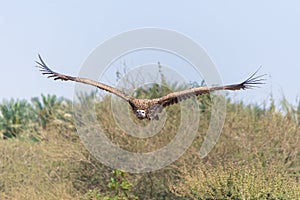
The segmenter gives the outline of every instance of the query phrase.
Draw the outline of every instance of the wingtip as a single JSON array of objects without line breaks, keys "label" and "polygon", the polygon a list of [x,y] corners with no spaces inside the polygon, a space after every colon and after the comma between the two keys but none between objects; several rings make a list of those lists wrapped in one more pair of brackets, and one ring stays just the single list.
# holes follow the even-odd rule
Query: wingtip
[{"label": "wingtip", "polygon": [[243,89],[250,89],[257,88],[261,85],[265,84],[266,78],[262,78],[268,74],[257,75],[259,76],[253,76],[257,73],[255,73],[245,81],[241,84],[244,86]]},{"label": "wingtip", "polygon": [[42,58],[40,54],[38,54],[38,56],[39,60],[34,62],[38,65],[34,66],[40,69],[39,70],[42,72],[43,75],[51,74],[55,74],[54,73],[45,63]]},{"label": "wingtip", "polygon": [[73,78],[72,77],[60,74],[56,72],[51,70],[46,64],[43,60],[40,54],[38,54],[39,60],[40,61],[36,61],[34,62],[38,65],[35,67],[38,67],[40,72],[44,75],[48,76],[46,77],[49,78],[54,78],[54,80],[69,80],[69,78]]}]

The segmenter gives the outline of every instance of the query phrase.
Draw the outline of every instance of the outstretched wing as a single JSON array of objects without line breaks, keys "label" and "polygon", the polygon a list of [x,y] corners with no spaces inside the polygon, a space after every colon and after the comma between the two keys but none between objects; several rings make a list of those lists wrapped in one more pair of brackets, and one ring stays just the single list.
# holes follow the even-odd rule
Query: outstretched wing
[{"label": "outstretched wing", "polygon": [[36,66],[39,68],[43,75],[47,75],[49,79],[50,78],[54,78],[54,80],[73,81],[82,83],[94,86],[100,89],[107,91],[116,95],[122,98],[128,102],[130,97],[126,95],[121,91],[117,89],[107,85],[90,79],[77,77],[74,77],[58,73],[51,70],[45,63],[42,59],[40,55],[38,55],[40,60],[35,62],[39,65]]},{"label": "outstretched wing", "polygon": [[222,86],[206,86],[194,88],[189,89],[172,93],[169,94],[155,100],[159,102],[160,106],[161,105],[164,107],[171,105],[192,97],[208,93],[219,90],[233,90],[250,89],[256,87],[261,84],[265,84],[262,82],[266,79],[263,78],[266,74],[256,76],[258,69],[256,72],[247,79],[241,83],[237,84],[228,85]]}]

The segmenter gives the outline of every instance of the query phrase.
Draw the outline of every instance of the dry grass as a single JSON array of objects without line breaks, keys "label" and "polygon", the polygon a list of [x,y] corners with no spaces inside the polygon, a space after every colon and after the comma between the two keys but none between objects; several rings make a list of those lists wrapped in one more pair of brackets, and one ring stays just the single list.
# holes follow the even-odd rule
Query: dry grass
[{"label": "dry grass", "polygon": [[191,199],[297,199],[300,195],[299,182],[288,174],[275,166],[271,165],[263,166],[258,159],[257,162],[252,162],[248,164],[242,162],[213,165],[208,164],[204,165],[199,165],[194,169],[182,172],[183,176],[182,177],[184,181],[170,186],[172,191],[181,197],[187,197]]},{"label": "dry grass", "polygon": [[[300,171],[300,135],[299,124],[287,117],[273,110],[262,110],[258,111],[253,107],[228,103],[227,116],[222,134],[217,144],[209,156],[202,160],[197,156],[209,119],[209,113],[204,113],[201,117],[201,122],[197,138],[189,149],[181,158],[171,165],[161,170],[145,174],[125,174],[121,177],[114,177],[112,169],[103,165],[95,160],[86,150],[76,135],[76,131],[54,123],[40,133],[41,142],[33,142],[25,138],[18,139],[0,140],[0,199],[118,199],[297,199],[300,195],[299,175]],[[121,147],[133,151],[149,151],[165,145],[174,136],[178,120],[175,116],[169,119],[162,133],[155,137],[141,140],[128,136],[113,123],[113,118],[109,113],[109,104],[102,102],[97,107],[102,126],[106,128],[110,138]],[[130,184],[129,189],[108,187],[112,179]],[[176,106],[166,111],[172,114],[180,112]]]}]

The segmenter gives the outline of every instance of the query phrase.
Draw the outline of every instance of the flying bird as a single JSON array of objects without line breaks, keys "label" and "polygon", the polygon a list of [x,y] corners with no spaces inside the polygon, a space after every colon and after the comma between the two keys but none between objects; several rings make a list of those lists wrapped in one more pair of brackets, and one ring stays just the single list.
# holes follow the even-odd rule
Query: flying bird
[{"label": "flying bird", "polygon": [[194,96],[210,93],[214,91],[223,90],[241,90],[250,89],[259,85],[263,83],[265,74],[256,76],[258,70],[247,79],[239,84],[235,84],[220,86],[205,86],[193,88],[188,89],[171,93],[159,98],[149,99],[140,99],[132,97],[127,95],[123,92],[116,88],[110,86],[87,78],[75,77],[62,74],[52,71],[45,63],[42,59],[40,55],[38,55],[40,61],[36,61],[38,67],[43,75],[47,75],[49,79],[50,78],[54,78],[54,80],[73,81],[91,85],[116,95],[129,103],[133,111],[137,118],[142,119],[149,119],[147,120],[159,119],[158,115],[164,108],[168,106],[179,102]]}]

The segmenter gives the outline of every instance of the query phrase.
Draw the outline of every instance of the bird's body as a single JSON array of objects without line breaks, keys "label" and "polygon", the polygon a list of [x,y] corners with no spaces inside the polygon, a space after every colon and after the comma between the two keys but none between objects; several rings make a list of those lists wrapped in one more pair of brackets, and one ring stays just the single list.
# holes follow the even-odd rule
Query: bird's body
[{"label": "bird's body", "polygon": [[53,71],[47,66],[39,55],[40,61],[36,62],[41,71],[43,75],[48,75],[48,78],[54,78],[54,80],[73,81],[82,83],[94,86],[98,88],[114,94],[118,96],[129,103],[135,115],[140,119],[148,119],[150,120],[155,119],[159,119],[158,115],[163,109],[165,107],[189,98],[191,97],[209,93],[213,91],[222,90],[233,90],[248,89],[256,86],[257,85],[262,84],[263,78],[261,78],[265,75],[260,75],[255,77],[256,72],[246,80],[241,83],[237,84],[228,85],[222,86],[206,86],[188,89],[186,90],[170,93],[162,97],[153,99],[140,99],[129,96],[124,93],[116,88],[107,85],[87,78],[75,77],[70,76],[58,73]]}]

